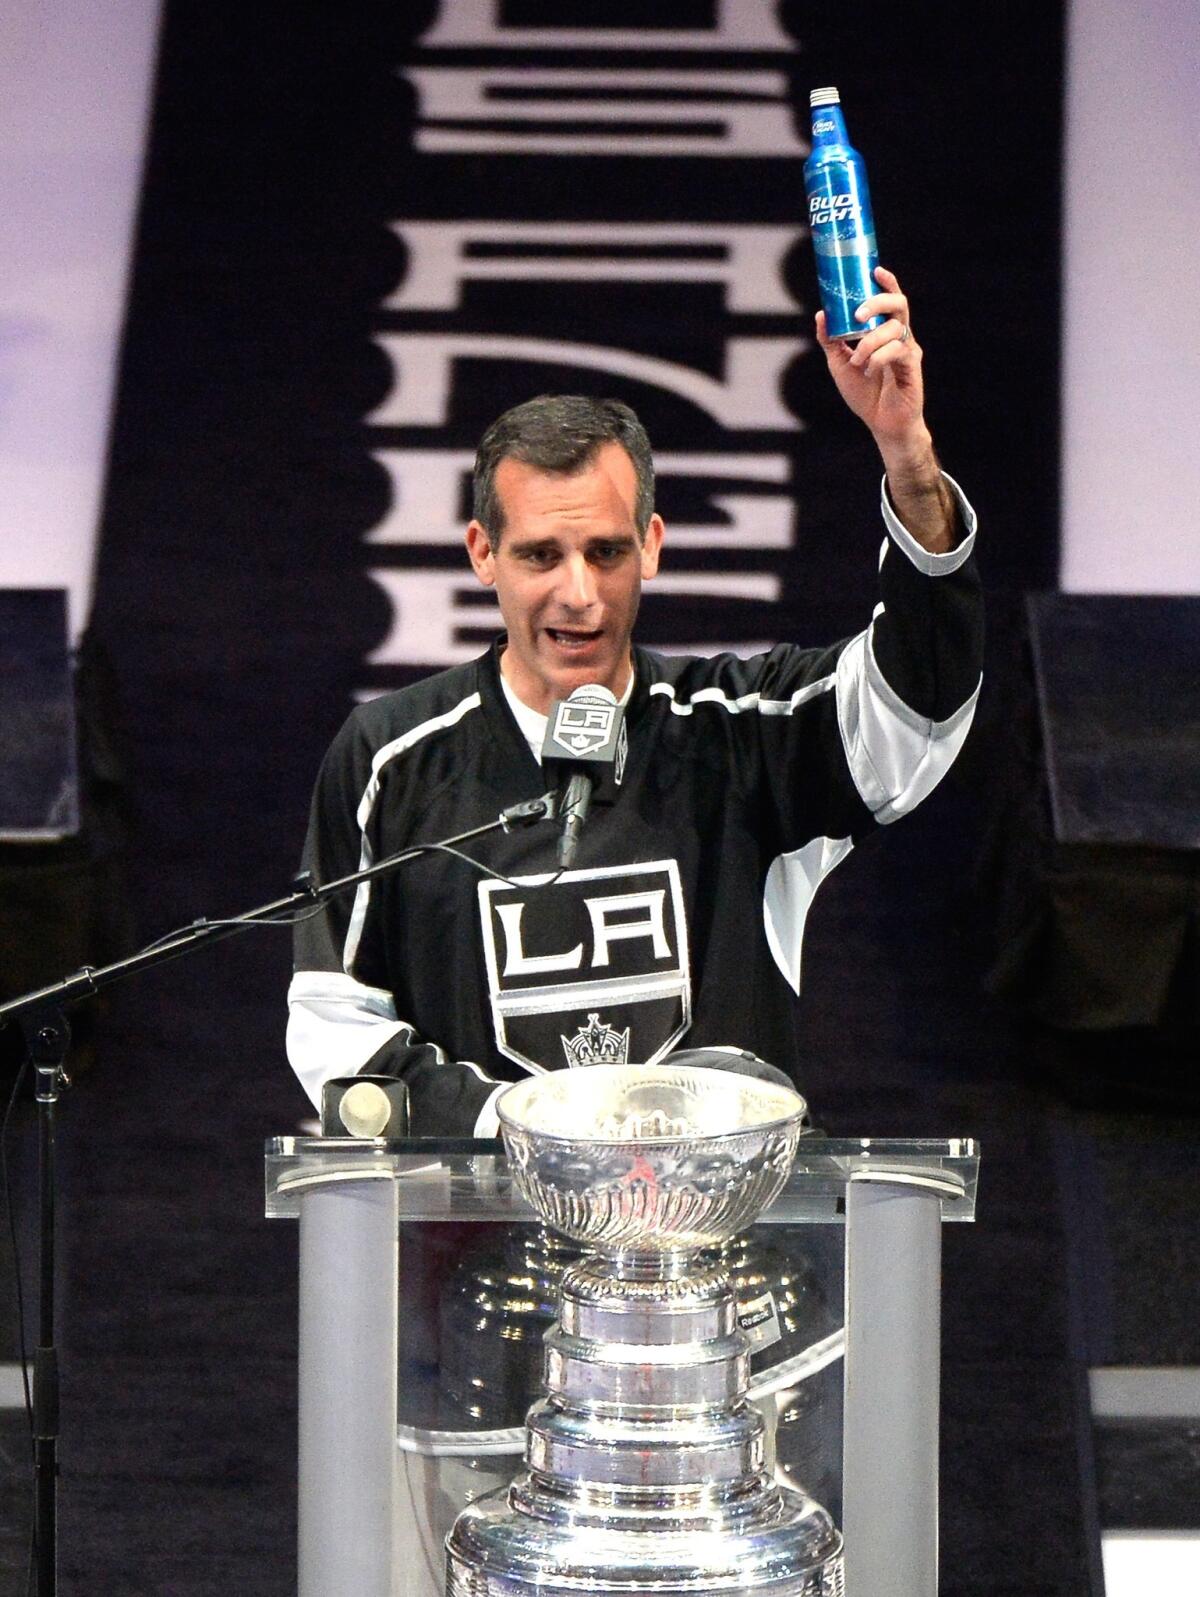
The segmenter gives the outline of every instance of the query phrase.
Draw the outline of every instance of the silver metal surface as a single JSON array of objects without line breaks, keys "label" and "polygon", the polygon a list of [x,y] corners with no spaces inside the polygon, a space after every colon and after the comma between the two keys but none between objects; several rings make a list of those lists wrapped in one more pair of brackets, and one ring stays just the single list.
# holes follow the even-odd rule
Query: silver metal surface
[{"label": "silver metal surface", "polygon": [[[551,1387],[559,1383],[558,1366],[569,1361],[580,1366],[579,1381],[591,1382],[596,1344],[608,1340],[591,1304],[573,1299],[563,1306],[570,1317],[548,1347],[545,1334],[556,1318],[564,1271],[581,1257],[581,1248],[542,1227],[509,1227],[498,1237],[494,1230],[462,1258],[442,1288],[439,1306],[441,1361],[438,1429],[401,1425],[397,1439],[402,1450],[438,1456],[522,1455],[526,1441],[524,1418],[547,1373]],[[826,1267],[818,1264],[824,1232],[797,1234],[774,1227],[770,1243],[760,1231],[739,1236],[712,1253],[713,1260],[733,1280],[739,1324],[753,1328],[748,1396],[765,1419],[766,1466],[778,1484],[812,1494],[838,1518],[841,1502],[842,1294],[826,1290]],[[746,1385],[742,1363],[696,1348],[679,1371],[658,1367],[659,1401],[731,1402]],[[696,1313],[689,1326],[674,1315],[670,1329],[681,1339],[703,1344],[732,1330],[733,1316],[725,1298]],[[643,1388],[637,1347],[603,1378],[620,1381],[620,1398],[632,1402]],[[497,1464],[494,1485],[507,1484],[509,1473]],[[477,1477],[475,1496],[488,1489]]]},{"label": "silver metal surface", "polygon": [[511,1088],[498,1099],[497,1110],[515,1182],[548,1225],[597,1251],[669,1254],[717,1246],[748,1226],[782,1189],[794,1156],[806,1105],[791,1089],[728,1072],[689,1067],[599,1066],[531,1078]]},{"label": "silver metal surface", "polygon": [[828,1513],[805,1495],[781,1491],[768,1476],[763,1416],[746,1401],[750,1343],[740,1324],[730,1276],[705,1251],[729,1240],[771,1201],[786,1180],[804,1113],[803,1100],[786,1089],[716,1070],[597,1067],[536,1078],[507,1091],[498,1103],[502,1130],[520,1189],[546,1222],[597,1251],[565,1270],[559,1323],[546,1338],[546,1395],[529,1412],[525,1471],[509,1488],[488,1494],[463,1510],[447,1541],[447,1597],[556,1597],[560,1593],[654,1593],[654,1597],[741,1590],[781,1597],[842,1597],[842,1541]]}]

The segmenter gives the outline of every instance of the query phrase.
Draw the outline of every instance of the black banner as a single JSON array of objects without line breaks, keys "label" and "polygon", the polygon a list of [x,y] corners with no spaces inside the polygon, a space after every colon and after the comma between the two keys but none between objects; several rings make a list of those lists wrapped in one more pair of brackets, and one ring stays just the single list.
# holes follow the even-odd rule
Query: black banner
[{"label": "black banner", "polygon": [[475,653],[497,624],[493,596],[475,584],[462,551],[471,454],[482,428],[506,405],[550,389],[617,394],[639,409],[656,447],[668,537],[662,573],[646,590],[638,636],[655,647],[745,652],[780,639],[828,640],[864,625],[873,599],[879,467],[869,438],[836,395],[812,338],[814,281],[801,186],[809,87],[835,82],[871,176],[882,258],[900,273],[926,353],[930,417],[941,456],[982,510],[985,572],[993,586],[1045,586],[1055,579],[1059,8],[906,8],[902,26],[882,6],[843,11],[758,2],[624,6],[460,0],[438,6],[352,6],[342,11],[168,7],[97,606],[123,654],[144,634],[123,624],[154,610],[156,649],[256,673],[260,696],[320,726],[294,776],[305,788],[320,744],[351,701]]}]

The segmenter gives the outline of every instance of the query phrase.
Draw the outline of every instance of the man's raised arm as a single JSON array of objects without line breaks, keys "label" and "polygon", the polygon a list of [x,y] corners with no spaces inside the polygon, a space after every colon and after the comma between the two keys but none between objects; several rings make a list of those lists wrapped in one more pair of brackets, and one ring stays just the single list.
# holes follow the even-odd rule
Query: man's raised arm
[{"label": "man's raised arm", "polygon": [[884,463],[889,501],[907,530],[928,553],[943,554],[955,549],[963,530],[956,499],[943,478],[924,417],[923,352],[911,330],[909,304],[894,274],[880,266],[874,275],[884,291],[867,299],[856,314],[861,321],[884,315],[886,321],[853,345],[827,337],[824,312],[816,313],[816,334],[831,374],[845,402],[871,431]]}]

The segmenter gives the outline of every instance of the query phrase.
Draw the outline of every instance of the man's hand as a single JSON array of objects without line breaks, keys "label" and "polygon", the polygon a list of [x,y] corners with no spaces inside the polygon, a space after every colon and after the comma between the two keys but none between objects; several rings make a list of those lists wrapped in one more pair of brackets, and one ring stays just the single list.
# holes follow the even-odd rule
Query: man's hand
[{"label": "man's hand", "polygon": [[871,431],[884,462],[893,505],[907,529],[929,552],[944,553],[956,545],[958,530],[953,497],[943,481],[923,412],[922,350],[910,330],[908,302],[893,272],[878,266],[874,276],[884,291],[867,298],[857,314],[863,322],[881,314],[887,320],[853,344],[828,338],[824,311],[816,315],[816,335],[835,383],[849,407]]}]

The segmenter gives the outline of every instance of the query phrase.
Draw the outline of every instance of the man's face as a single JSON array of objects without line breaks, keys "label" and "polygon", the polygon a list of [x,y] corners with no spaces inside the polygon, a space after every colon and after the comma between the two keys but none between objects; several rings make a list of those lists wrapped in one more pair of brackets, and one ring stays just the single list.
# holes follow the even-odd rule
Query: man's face
[{"label": "man's face", "polygon": [[465,539],[473,567],[483,585],[495,587],[509,642],[502,658],[502,672],[519,699],[540,713],[582,684],[599,683],[620,697],[627,685],[631,666],[631,637],[643,582],[656,574],[663,531],[661,517],[651,516],[644,542],[639,541],[635,520],[636,476],[632,460],[621,444],[605,443],[583,470],[571,475],[549,474],[510,457],[499,462],[494,482],[504,518],[497,548],[479,522],[472,520]]}]

